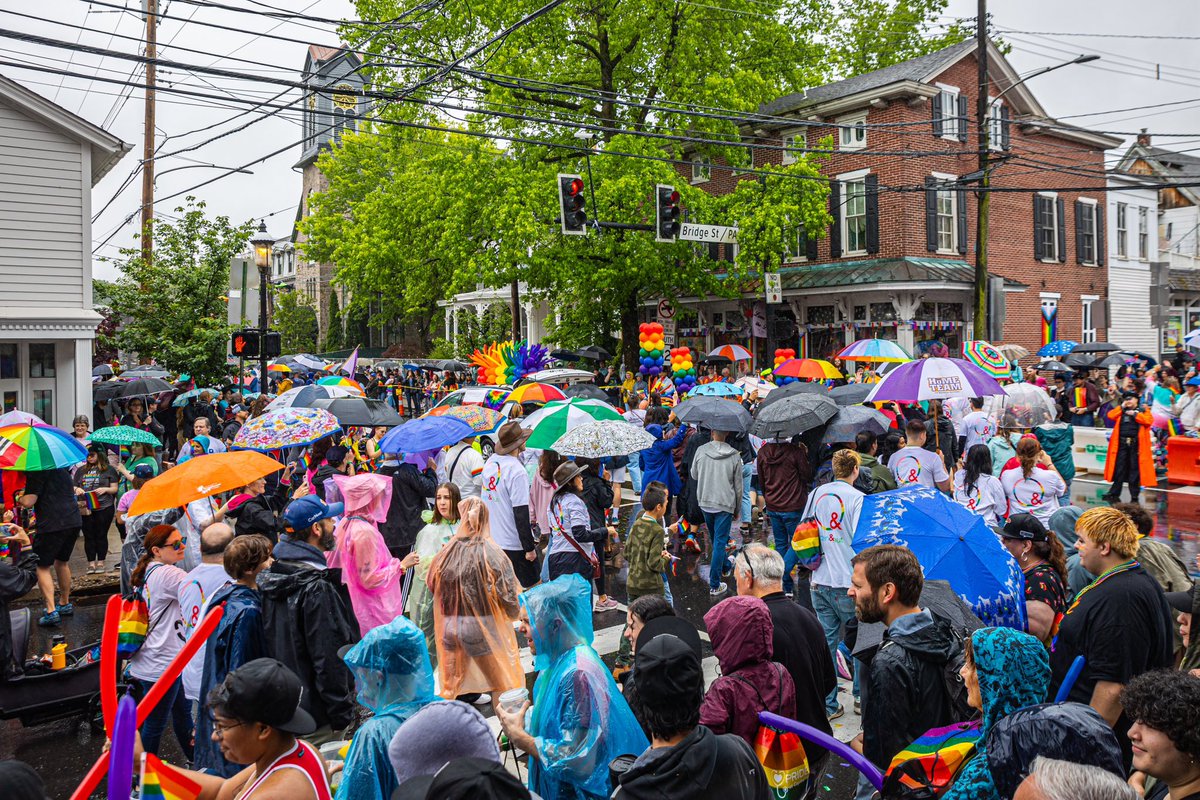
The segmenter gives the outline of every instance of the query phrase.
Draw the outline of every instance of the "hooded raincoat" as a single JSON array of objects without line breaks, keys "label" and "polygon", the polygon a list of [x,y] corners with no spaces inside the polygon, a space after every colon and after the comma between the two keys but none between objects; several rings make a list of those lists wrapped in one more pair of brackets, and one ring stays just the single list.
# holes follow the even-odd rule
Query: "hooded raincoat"
[{"label": "hooded raincoat", "polygon": [[663,482],[672,496],[677,496],[682,488],[681,479],[675,467],[672,452],[679,445],[683,443],[687,430],[686,426],[680,426],[672,439],[663,439],[663,429],[661,425],[651,424],[645,430],[655,438],[655,442],[648,448],[640,452],[643,486],[652,481]]},{"label": "hooded raincoat", "polygon": [[502,691],[525,686],[525,679],[512,623],[518,618],[519,585],[508,557],[491,538],[486,504],[479,498],[464,498],[459,505],[460,523],[455,536],[433,559],[426,580],[433,597],[434,632],[442,697],[452,699],[464,693]]},{"label": "hooded raincoat", "polygon": [[414,623],[402,616],[373,629],[344,655],[344,661],[355,675],[358,702],[374,714],[355,733],[345,761],[343,776],[336,795],[339,800],[388,800],[399,786],[388,755],[389,744],[400,726],[424,706],[436,700],[433,675],[424,635]]},{"label": "hooded raincoat", "polygon": [[964,766],[944,800],[1001,800],[988,763],[986,738],[996,723],[1018,709],[1044,701],[1051,675],[1046,647],[1033,636],[1007,628],[986,628],[974,632],[971,637],[973,658],[982,704],[981,738],[976,755]]},{"label": "hooded raincoat", "polygon": [[534,688],[529,732],[537,743],[537,759],[530,759],[530,789],[546,800],[589,800],[609,797],[608,764],[621,754],[641,754],[650,744],[603,662],[591,646],[593,637],[591,588],[588,582],[575,573],[538,585],[521,595],[520,601],[528,613],[538,676]]},{"label": "hooded raincoat", "polygon": [[796,691],[792,677],[782,664],[772,661],[774,628],[766,603],[755,597],[743,595],[725,599],[707,612],[704,618],[722,674],[708,689],[700,710],[700,722],[716,733],[734,733],[752,746],[759,726],[758,713],[765,710],[790,718],[796,716]]},{"label": "hooded raincoat", "polygon": [[432,512],[424,512],[428,516],[426,525],[417,534],[413,550],[421,558],[414,570],[412,581],[405,603],[405,611],[426,636],[427,647],[432,653],[434,646],[433,596],[428,587],[427,577],[434,558],[450,540],[458,529],[458,522],[444,520],[438,523],[432,522]]},{"label": "hooded raincoat", "polygon": [[336,475],[334,479],[343,497],[346,516],[338,523],[335,533],[337,544],[330,560],[330,567],[342,569],[342,578],[348,589],[353,610],[363,636],[372,629],[390,622],[403,612],[403,592],[401,581],[404,571],[398,559],[392,557],[377,526],[385,520],[391,499],[392,481],[386,476],[370,473],[351,477]]}]

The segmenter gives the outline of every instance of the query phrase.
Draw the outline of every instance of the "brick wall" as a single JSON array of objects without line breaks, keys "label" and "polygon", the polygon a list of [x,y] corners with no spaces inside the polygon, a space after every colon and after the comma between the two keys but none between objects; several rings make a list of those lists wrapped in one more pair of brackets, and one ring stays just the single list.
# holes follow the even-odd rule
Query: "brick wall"
[{"label": "brick wall", "polygon": [[[335,271],[335,266],[331,264],[312,262],[297,254],[295,290],[306,294],[311,280],[315,281],[315,295],[313,299],[317,314],[319,334],[318,339],[318,347],[323,340],[329,324],[329,315],[331,284]],[[328,190],[328,180],[313,161],[304,166],[302,176],[302,216],[307,217],[309,213],[308,199],[311,193],[318,193]],[[297,244],[303,243],[308,238],[301,232],[297,237]]]}]

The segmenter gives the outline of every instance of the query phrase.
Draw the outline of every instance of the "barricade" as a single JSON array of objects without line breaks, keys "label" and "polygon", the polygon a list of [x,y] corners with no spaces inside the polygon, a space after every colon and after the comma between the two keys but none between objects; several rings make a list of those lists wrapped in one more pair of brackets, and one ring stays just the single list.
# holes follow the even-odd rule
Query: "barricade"
[{"label": "barricade", "polygon": [[1196,438],[1184,436],[1170,436],[1167,441],[1167,483],[1193,486],[1200,485],[1200,438]]},{"label": "barricade", "polygon": [[1091,475],[1103,476],[1104,472],[1109,439],[1113,430],[1105,428],[1093,428],[1076,426],[1074,430],[1074,443],[1072,451],[1076,472]]}]

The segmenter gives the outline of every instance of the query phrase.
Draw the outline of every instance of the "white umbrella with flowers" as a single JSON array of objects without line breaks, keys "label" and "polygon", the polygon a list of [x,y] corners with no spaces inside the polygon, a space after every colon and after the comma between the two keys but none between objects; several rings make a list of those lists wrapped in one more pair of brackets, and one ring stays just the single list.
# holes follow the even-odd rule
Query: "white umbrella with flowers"
[{"label": "white umbrella with flowers", "polygon": [[521,426],[534,431],[525,444],[530,449],[553,449],[553,445],[568,431],[578,426],[599,420],[625,420],[620,412],[611,405],[602,401],[572,398],[567,400],[548,403],[543,408],[520,420]]}]

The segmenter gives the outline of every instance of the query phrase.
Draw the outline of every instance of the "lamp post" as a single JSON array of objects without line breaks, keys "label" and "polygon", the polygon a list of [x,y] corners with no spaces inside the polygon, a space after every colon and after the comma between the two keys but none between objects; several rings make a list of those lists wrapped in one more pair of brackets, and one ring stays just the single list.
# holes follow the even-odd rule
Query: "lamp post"
[{"label": "lamp post", "polygon": [[[987,56],[985,46],[981,44],[978,57],[980,78],[977,105],[977,119],[979,151],[979,188],[977,205],[976,258],[974,277],[974,312],[973,339],[987,339],[988,232],[990,205],[990,176],[992,165],[990,157],[990,127],[989,111],[991,105],[998,102],[1008,92],[1032,78],[1068,66],[1098,60],[1101,56],[1092,54],[1079,56],[1071,60],[1037,70],[1006,87],[993,100],[989,101],[987,91],[988,82]],[[986,14],[981,13],[979,24],[981,41],[986,23]]]},{"label": "lamp post", "polygon": [[267,232],[265,221],[260,221],[259,229],[250,241],[253,248],[255,261],[260,277],[259,362],[260,392],[265,393],[267,389],[267,370],[266,337],[268,329],[268,274],[274,240]]}]

